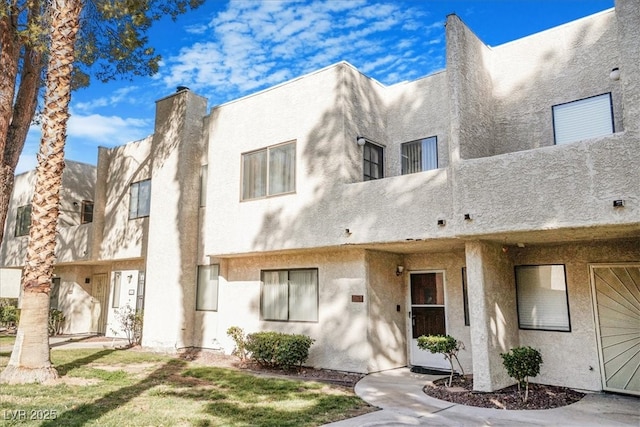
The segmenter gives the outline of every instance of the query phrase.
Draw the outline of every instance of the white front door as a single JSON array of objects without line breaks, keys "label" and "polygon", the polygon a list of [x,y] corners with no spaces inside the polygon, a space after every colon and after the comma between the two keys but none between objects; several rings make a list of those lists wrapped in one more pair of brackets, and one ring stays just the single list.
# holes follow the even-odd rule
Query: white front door
[{"label": "white front door", "polygon": [[411,273],[409,277],[410,319],[409,335],[410,349],[410,365],[450,370],[450,364],[442,354],[433,354],[426,350],[419,349],[417,345],[418,337],[425,335],[446,335],[446,322],[444,292],[444,273],[440,271],[428,272]]},{"label": "white front door", "polygon": [[640,395],[640,264],[621,264],[617,265],[591,266],[591,277],[598,343],[603,389],[618,392]]}]

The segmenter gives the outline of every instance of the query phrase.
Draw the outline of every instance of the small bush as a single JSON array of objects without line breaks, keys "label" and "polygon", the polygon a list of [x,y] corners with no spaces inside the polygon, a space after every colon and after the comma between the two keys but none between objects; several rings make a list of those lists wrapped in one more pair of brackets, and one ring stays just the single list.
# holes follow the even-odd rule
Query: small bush
[{"label": "small bush", "polygon": [[235,347],[232,354],[238,357],[243,364],[247,358],[246,341],[246,337],[243,329],[237,326],[232,326],[227,329],[226,334],[235,342]]},{"label": "small bush", "polygon": [[[134,345],[138,345],[141,343],[143,322],[143,311],[141,310],[137,311],[127,304],[126,306],[119,308],[116,312],[116,318],[125,334],[130,346]],[[112,328],[112,332],[117,335],[118,331]]]},{"label": "small bush", "polygon": [[251,359],[264,366],[277,367],[287,369],[293,366],[301,366],[308,359],[310,346],[313,344],[314,340],[309,337],[304,335],[288,334],[276,332],[259,332],[247,335],[246,344],[246,349],[251,355]]},{"label": "small bush", "polygon": [[453,364],[454,357],[459,366],[462,374],[464,375],[464,372],[460,363],[457,357],[459,350],[464,349],[464,345],[462,341],[457,340],[453,337],[448,335],[444,336],[440,335],[430,335],[428,336],[420,336],[417,343],[418,347],[423,350],[427,350],[434,354],[443,354],[444,358],[449,361],[451,369],[448,385],[450,388],[452,381],[454,368]]},{"label": "small bush", "polygon": [[19,319],[19,310],[16,306],[12,305],[0,305],[0,323],[8,328],[15,328],[18,323]]},{"label": "small bush", "polygon": [[512,349],[507,353],[501,353],[503,364],[507,370],[509,376],[515,379],[518,383],[518,389],[520,392],[522,384],[526,387],[523,401],[527,402],[529,387],[529,377],[534,377],[538,375],[540,371],[540,366],[543,362],[539,351],[531,347],[517,347]]},{"label": "small bush", "polygon": [[48,328],[49,336],[54,336],[61,332],[60,331],[65,320],[65,316],[64,316],[62,311],[55,309],[50,309],[49,313]]}]

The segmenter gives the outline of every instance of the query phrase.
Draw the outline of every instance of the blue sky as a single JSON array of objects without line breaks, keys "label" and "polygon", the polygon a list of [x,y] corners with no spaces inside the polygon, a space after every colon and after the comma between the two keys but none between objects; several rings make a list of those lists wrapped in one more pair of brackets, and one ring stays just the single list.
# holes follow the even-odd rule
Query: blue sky
[{"label": "blue sky", "polygon": [[[174,92],[177,86],[182,85],[207,98],[211,107],[264,89],[343,60],[347,61],[367,75],[387,85],[422,77],[445,67],[444,21],[447,14],[456,13],[475,34],[488,45],[496,46],[613,7],[614,0],[299,0],[290,1],[269,0],[207,0],[205,5],[195,11],[181,16],[174,22],[168,19],[156,23],[149,34],[150,43],[163,58],[158,75],[105,84],[95,81],[90,87],[73,92],[66,151],[67,159],[96,164],[98,146],[112,147],[143,138],[153,132],[155,101]],[[18,167],[17,173],[34,168],[40,134],[39,129],[32,128]]]}]

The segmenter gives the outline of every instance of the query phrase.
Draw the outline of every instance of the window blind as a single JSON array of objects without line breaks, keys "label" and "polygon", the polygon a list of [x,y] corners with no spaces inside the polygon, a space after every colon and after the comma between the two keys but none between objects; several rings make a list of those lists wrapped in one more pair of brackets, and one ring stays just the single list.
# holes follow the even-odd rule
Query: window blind
[{"label": "window blind", "polygon": [[600,95],[559,105],[553,106],[554,135],[556,144],[563,144],[586,139],[608,135],[613,133],[613,125],[611,101],[611,97],[610,93]]}]

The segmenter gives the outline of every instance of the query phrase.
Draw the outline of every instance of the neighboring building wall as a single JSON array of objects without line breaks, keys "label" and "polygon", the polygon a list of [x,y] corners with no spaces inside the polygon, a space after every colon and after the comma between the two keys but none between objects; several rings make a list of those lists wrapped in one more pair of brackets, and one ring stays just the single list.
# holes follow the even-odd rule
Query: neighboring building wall
[{"label": "neighboring building wall", "polygon": [[[91,165],[66,160],[66,166],[63,173],[56,252],[57,262],[70,262],[88,259],[91,240],[91,224],[81,224],[81,209],[83,200],[93,200],[96,177],[96,168]],[[19,207],[31,204],[36,175],[35,170],[16,176],[14,187],[8,210],[4,239],[0,248],[0,266],[15,267],[21,267],[24,263],[28,241],[28,235],[20,236],[15,236],[17,213]]]},{"label": "neighboring building wall", "polygon": [[0,298],[19,298],[20,294],[21,278],[22,270],[18,269],[4,269],[0,268]]}]

